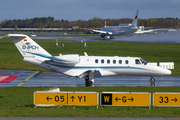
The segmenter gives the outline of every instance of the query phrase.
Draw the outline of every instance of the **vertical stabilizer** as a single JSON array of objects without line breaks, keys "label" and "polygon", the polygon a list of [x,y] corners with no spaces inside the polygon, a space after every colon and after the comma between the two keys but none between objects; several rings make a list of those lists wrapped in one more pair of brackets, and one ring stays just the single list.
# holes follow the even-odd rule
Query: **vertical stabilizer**
[{"label": "vertical stabilizer", "polygon": [[137,10],[135,17],[132,23],[132,26],[137,27],[138,15],[139,10]]},{"label": "vertical stabilizer", "polygon": [[29,37],[27,35],[17,34],[8,34],[8,37],[10,37],[14,43],[15,45],[18,49],[24,58],[25,57],[32,57],[41,58],[41,60],[46,59],[50,59],[51,57],[51,55],[39,45]]}]

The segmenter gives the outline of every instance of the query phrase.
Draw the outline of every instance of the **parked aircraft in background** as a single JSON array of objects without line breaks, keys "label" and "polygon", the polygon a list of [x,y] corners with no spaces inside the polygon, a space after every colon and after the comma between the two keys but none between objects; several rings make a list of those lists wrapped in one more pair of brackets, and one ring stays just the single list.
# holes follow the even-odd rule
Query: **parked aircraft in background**
[{"label": "parked aircraft in background", "polygon": [[53,56],[50,54],[34,41],[29,37],[27,35],[17,34],[9,34],[8,36],[10,37],[15,44],[15,45],[24,58],[23,57],[23,61],[27,62],[34,65],[50,70],[56,72],[79,78],[84,78],[86,82],[86,85],[90,85],[94,82],[94,78],[96,77],[109,76],[126,75],[145,76],[150,76],[151,78],[150,80],[153,84],[155,81],[154,76],[170,75],[171,71],[160,67],[151,65],[141,58],[137,57],[120,57],[116,56],[112,57],[104,56],[88,56],[86,52],[85,51],[84,56],[80,56],[79,54],[72,54],[64,55],[60,54],[59,56]]}]

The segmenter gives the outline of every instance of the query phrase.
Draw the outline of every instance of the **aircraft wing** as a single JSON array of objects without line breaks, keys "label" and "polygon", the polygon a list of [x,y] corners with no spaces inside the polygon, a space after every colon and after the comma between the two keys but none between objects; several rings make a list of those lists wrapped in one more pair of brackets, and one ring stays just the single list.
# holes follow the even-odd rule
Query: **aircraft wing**
[{"label": "aircraft wing", "polygon": [[80,79],[84,78],[91,72],[93,72],[95,78],[96,77],[102,77],[103,76],[99,70],[92,71],[93,70],[88,70],[84,72],[78,76]]},{"label": "aircraft wing", "polygon": [[100,33],[105,33],[106,34],[107,33],[111,35],[114,33],[107,31],[94,30],[92,31]]},{"label": "aircraft wing", "polygon": [[141,30],[143,31],[139,31],[133,32],[136,34],[141,34],[155,32],[152,30]]},{"label": "aircraft wing", "polygon": [[82,73],[82,74],[77,77],[81,78],[79,79],[84,78],[91,72],[93,72],[94,76],[94,77],[98,77],[107,76],[116,75],[116,73],[110,71],[102,70],[97,70],[91,71],[93,70],[88,70]]},{"label": "aircraft wing", "polygon": [[164,28],[160,28],[162,29],[152,29],[139,31],[136,31],[135,34],[139,34],[150,33],[158,31],[168,31],[168,29]]},{"label": "aircraft wing", "polygon": [[95,32],[103,33],[107,33],[107,31],[103,31],[97,30],[92,30]]}]

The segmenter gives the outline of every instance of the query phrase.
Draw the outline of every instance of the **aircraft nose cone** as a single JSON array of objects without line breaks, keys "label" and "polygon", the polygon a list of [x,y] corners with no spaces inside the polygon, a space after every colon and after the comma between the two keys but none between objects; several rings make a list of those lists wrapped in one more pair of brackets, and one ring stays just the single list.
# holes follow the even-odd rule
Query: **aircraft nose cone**
[{"label": "aircraft nose cone", "polygon": [[170,75],[171,73],[171,71],[166,69],[165,71],[164,69],[164,75]]}]

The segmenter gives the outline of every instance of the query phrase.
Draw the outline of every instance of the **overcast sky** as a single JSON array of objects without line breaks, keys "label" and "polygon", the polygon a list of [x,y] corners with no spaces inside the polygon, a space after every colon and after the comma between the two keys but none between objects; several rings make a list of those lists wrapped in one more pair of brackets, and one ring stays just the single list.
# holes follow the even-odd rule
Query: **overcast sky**
[{"label": "overcast sky", "polygon": [[50,16],[55,18],[57,21],[57,19],[72,20],[88,20],[94,18],[92,17],[97,17],[105,19],[134,18],[137,9],[139,9],[139,14],[138,18],[144,19],[153,18],[161,18],[172,17],[176,18],[176,17],[180,18],[180,0],[0,0],[0,21],[7,19],[28,19],[38,17],[46,17]]}]

